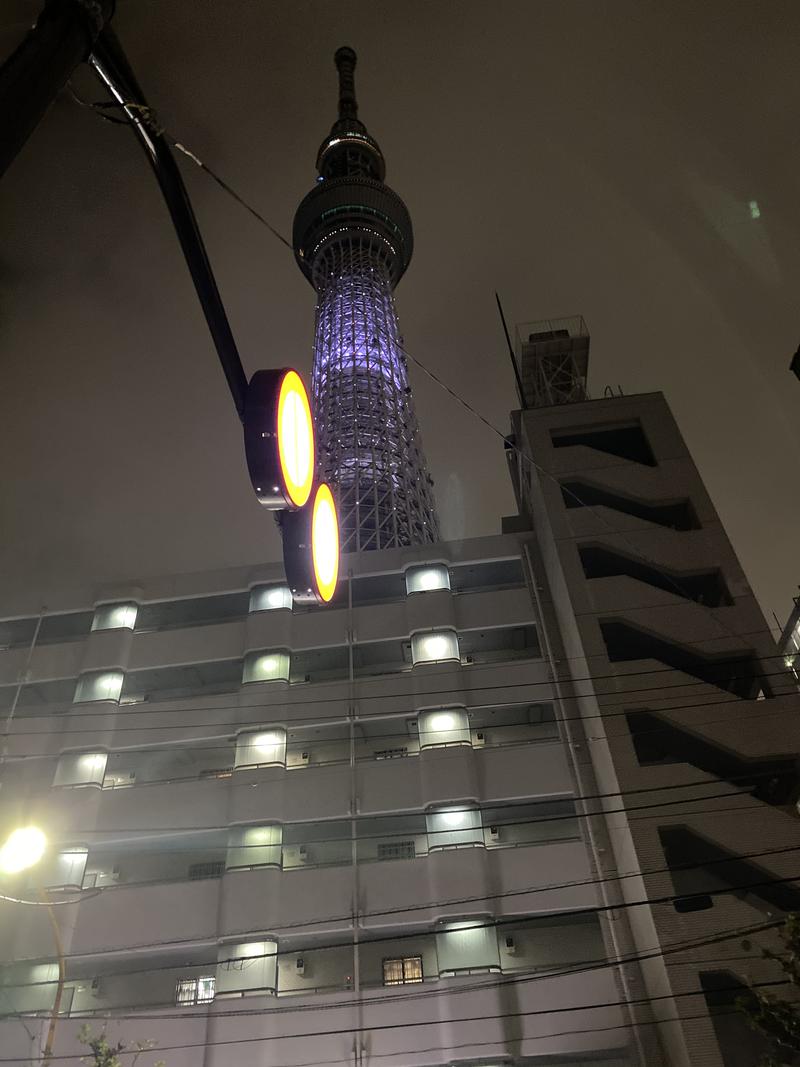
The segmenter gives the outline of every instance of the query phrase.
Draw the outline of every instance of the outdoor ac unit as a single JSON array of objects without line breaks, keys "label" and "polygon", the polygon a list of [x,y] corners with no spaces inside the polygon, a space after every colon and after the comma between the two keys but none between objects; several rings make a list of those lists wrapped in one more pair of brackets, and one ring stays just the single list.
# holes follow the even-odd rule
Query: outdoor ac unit
[{"label": "outdoor ac unit", "polygon": [[297,958],[295,962],[295,969],[298,976],[304,975],[305,969],[305,963],[303,958]]},{"label": "outdoor ac unit", "polygon": [[508,955],[513,956],[516,954],[516,947],[515,942],[513,936],[505,936],[505,945],[506,951]]},{"label": "outdoor ac unit", "polygon": [[489,827],[489,836],[491,841],[495,842],[499,841],[500,835],[500,831],[498,826],[493,825]]}]

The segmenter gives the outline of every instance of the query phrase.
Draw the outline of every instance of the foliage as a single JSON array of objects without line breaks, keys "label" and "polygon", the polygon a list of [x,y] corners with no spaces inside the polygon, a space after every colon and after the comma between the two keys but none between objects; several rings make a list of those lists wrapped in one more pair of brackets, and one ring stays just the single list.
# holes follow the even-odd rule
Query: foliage
[{"label": "foliage", "polygon": [[[758,1067],[780,1067],[800,1063],[800,999],[785,999],[751,986],[748,994],[737,999],[736,1006],[743,1014],[750,1027],[764,1037],[768,1044],[768,1050],[761,1059]],[[784,978],[800,996],[800,914],[789,915],[780,933],[783,949],[777,952],[766,949],[762,950],[762,957],[777,962],[783,971]],[[752,942],[744,941],[742,946],[749,951]]]},{"label": "foliage", "polygon": [[[91,1064],[95,1067],[124,1067],[119,1054],[127,1052],[132,1054],[132,1058],[128,1061],[129,1067],[134,1067],[140,1056],[154,1047],[154,1041],[138,1041],[132,1046],[119,1042],[114,1045],[110,1044],[106,1037],[104,1029],[97,1034],[93,1034],[90,1025],[86,1024],[81,1027],[78,1036],[80,1041],[90,1049],[91,1056],[82,1057],[81,1062]],[[165,1067],[165,1062],[160,1060],[153,1063],[151,1067]]]}]

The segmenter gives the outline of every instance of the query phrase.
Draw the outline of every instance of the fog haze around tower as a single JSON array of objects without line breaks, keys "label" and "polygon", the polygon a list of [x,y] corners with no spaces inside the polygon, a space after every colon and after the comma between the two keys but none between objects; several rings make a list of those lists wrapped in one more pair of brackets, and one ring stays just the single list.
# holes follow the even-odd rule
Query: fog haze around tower
[{"label": "fog haze around tower", "polygon": [[[498,289],[511,322],[581,312],[592,333],[592,396],[620,383],[626,392],[663,389],[763,606],[784,615],[798,578],[793,534],[800,519],[795,483],[800,444],[798,385],[786,368],[797,341],[800,212],[795,191],[797,5],[651,4],[483,3],[213,3],[121,4],[115,24],[145,90],[167,129],[211,165],[290,238],[292,214],[314,178],[313,157],[331,115],[336,82],[330,55],[345,41],[357,50],[360,114],[389,161],[390,179],[410,209],[416,233],[415,261],[396,292],[406,346],[502,430],[516,400],[492,296]],[[130,131],[104,123],[63,95],[4,179],[2,201],[3,497],[0,586],[11,610],[15,597],[36,589],[46,602],[53,584],[226,565],[280,555],[277,536],[250,493],[237,423],[177,244],[152,176]],[[310,372],[313,337],[312,297],[289,252],[186,161],[184,171],[247,369],[293,362]],[[410,374],[444,536],[491,533],[513,505],[499,440],[412,365]],[[5,6],[0,47],[10,52],[41,5],[18,0]],[[88,74],[75,85],[90,100],[100,96]]]}]

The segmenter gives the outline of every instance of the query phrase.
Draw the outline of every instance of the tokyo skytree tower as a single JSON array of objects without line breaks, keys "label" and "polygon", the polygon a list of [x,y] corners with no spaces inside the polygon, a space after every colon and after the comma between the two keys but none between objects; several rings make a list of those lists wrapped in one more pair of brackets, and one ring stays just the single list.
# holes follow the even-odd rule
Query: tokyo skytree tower
[{"label": "tokyo skytree tower", "polygon": [[333,485],[338,504],[342,551],[351,552],[414,545],[438,540],[439,532],[430,477],[426,467],[392,293],[409,264],[414,244],[410,215],[401,198],[384,184],[385,164],[380,148],[359,119],[354,87],[355,52],[347,47],[337,50],[335,60],[339,75],[339,116],[317,154],[318,182],[301,203],[294,219],[293,246],[299,266],[317,292],[316,321],[312,381],[320,476]]}]

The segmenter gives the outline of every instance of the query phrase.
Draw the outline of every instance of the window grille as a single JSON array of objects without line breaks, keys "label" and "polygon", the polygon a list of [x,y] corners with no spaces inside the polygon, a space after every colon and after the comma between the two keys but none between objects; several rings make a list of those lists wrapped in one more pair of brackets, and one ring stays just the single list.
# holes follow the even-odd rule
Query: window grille
[{"label": "window grille", "polygon": [[225,866],[224,861],[217,861],[201,862],[190,865],[188,872],[188,876],[189,880],[197,880],[220,877],[224,874]]},{"label": "window grille", "polygon": [[374,754],[376,760],[392,759],[406,757],[408,754],[408,746],[401,746],[403,747],[398,747],[381,750],[376,750]]},{"label": "window grille", "polygon": [[415,858],[416,854],[414,840],[403,840],[403,841],[384,843],[378,843],[377,848],[377,856],[378,860],[390,860]]},{"label": "window grille", "polygon": [[215,992],[215,977],[212,975],[193,978],[181,978],[176,982],[175,1003],[179,1006],[194,1005],[213,1001]]},{"label": "window grille", "polygon": [[383,959],[383,982],[384,986],[404,984],[413,984],[423,982],[422,956],[411,956],[413,957]]}]

